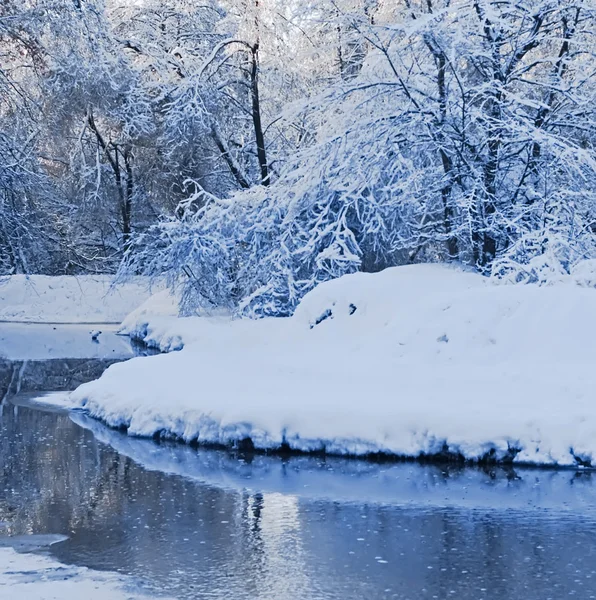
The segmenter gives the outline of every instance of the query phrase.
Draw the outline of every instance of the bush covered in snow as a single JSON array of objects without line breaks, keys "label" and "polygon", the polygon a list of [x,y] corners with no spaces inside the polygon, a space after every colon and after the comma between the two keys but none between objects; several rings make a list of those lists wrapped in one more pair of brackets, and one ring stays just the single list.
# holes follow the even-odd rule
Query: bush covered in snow
[{"label": "bush covered in snow", "polygon": [[189,308],[222,306],[250,315],[288,315],[303,296],[319,283],[354,271],[377,271],[388,266],[415,262],[458,261],[505,281],[546,283],[570,276],[580,262],[596,256],[595,234],[596,212],[596,154],[594,150],[596,82],[592,76],[592,55],[581,50],[593,47],[594,2],[540,1],[519,4],[488,2],[411,2],[407,11],[399,2],[377,7],[373,14],[359,8],[337,13],[338,24],[350,33],[350,44],[359,57],[339,81],[283,114],[288,123],[303,133],[301,146],[287,157],[275,178],[221,200],[201,191],[180,207],[179,217],[157,224],[130,259],[133,271],[169,273],[184,287],[183,300]]}]

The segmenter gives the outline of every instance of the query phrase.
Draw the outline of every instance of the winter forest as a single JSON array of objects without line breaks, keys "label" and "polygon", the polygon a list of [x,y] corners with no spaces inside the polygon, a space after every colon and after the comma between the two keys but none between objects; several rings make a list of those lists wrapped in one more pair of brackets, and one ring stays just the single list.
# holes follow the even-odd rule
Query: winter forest
[{"label": "winter forest", "polygon": [[457,262],[488,276],[511,281],[543,282],[572,272],[578,263],[596,256],[596,0],[0,0],[0,275],[110,273],[164,277],[182,290],[183,306],[188,313],[216,308],[250,316],[289,315],[302,297],[318,283],[355,271],[375,272],[391,266],[423,262]]}]

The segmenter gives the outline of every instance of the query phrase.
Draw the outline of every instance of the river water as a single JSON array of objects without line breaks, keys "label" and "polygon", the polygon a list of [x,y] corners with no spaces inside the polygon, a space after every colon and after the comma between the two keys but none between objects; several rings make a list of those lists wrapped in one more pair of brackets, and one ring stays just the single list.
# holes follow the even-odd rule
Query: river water
[{"label": "river water", "polygon": [[[43,550],[65,563],[130,574],[141,581],[149,593],[183,599],[426,599],[557,600],[563,598],[596,598],[596,481],[590,472],[476,469],[408,464],[374,464],[355,460],[250,456],[136,439],[108,429],[79,413],[48,412],[32,407],[29,392],[69,385],[95,376],[110,363],[135,353],[123,340],[123,350],[92,357],[25,359],[26,352],[6,351],[0,365],[0,397],[6,397],[0,408],[0,545],[20,545],[32,535],[60,535],[68,538]],[[78,344],[90,343],[82,332]]]}]

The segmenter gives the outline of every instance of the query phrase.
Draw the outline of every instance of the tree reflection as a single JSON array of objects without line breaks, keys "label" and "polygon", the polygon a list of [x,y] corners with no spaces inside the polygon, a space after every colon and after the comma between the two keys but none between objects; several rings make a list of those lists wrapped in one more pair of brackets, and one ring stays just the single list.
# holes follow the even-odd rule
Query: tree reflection
[{"label": "tree reflection", "polygon": [[[179,598],[297,599],[328,598],[348,599],[396,597],[519,598],[542,600],[555,589],[557,598],[573,593],[585,598],[596,592],[591,580],[596,551],[591,541],[596,528],[592,478],[566,473],[520,472],[512,479],[509,472],[454,469],[409,465],[376,465],[354,461],[254,456],[250,464],[237,455],[130,438],[94,423],[86,430],[64,414],[46,413],[6,403],[0,409],[0,520],[7,524],[0,534],[67,534],[71,539],[50,549],[63,562],[128,573],[149,580],[155,591]],[[373,493],[379,494],[376,501],[365,499]]]}]

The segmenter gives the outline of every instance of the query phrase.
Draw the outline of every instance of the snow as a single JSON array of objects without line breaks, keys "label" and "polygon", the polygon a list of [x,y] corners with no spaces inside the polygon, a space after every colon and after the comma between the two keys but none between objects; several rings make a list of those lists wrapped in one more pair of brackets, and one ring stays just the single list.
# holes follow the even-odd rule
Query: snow
[{"label": "snow", "polygon": [[163,290],[151,296],[137,308],[128,314],[121,326],[121,330],[125,330],[130,326],[136,326],[146,318],[165,317],[178,317],[178,305],[179,299],[169,290]]},{"label": "snow", "polygon": [[593,400],[596,378],[592,357],[596,356],[596,290],[565,282],[553,286],[497,285],[475,273],[438,265],[418,265],[388,269],[378,274],[354,274],[320,285],[304,298],[293,317],[284,319],[242,320],[140,316],[126,320],[127,332],[171,353],[135,359],[111,366],[99,380],[84,385],[64,399],[65,405],[85,409],[90,415],[114,427],[126,427],[131,436],[163,435],[206,444],[235,444],[249,437],[258,449],[288,448],[356,456],[379,452],[411,457],[448,451],[476,461],[486,457],[518,463],[575,466],[596,461],[596,404]]},{"label": "snow", "polygon": [[13,600],[18,597],[27,600],[78,600],[82,598],[86,600],[122,600],[146,598],[133,581],[113,573],[98,572],[86,568],[64,565],[47,556],[32,554],[20,554],[12,548],[1,547],[0,552],[0,600]]},{"label": "snow", "polygon": [[112,277],[103,275],[69,276],[16,275],[0,278],[0,321],[59,323],[120,323],[127,314],[150,297],[152,293],[145,278],[137,277],[128,282],[113,286]]},{"label": "snow", "polygon": [[162,290],[149,298],[137,308],[127,315],[119,328],[119,332],[124,335],[131,335],[131,337],[144,341],[147,345],[161,348],[164,340],[152,340],[147,337],[147,331],[150,325],[158,321],[162,321],[169,324],[173,317],[178,317],[178,307],[179,299],[172,293],[168,290]]},{"label": "snow", "polygon": [[74,411],[65,404],[65,392],[58,391],[34,392],[19,392],[9,398],[11,405],[40,410],[44,412],[51,412],[63,414],[68,414],[72,415],[78,411]]}]

